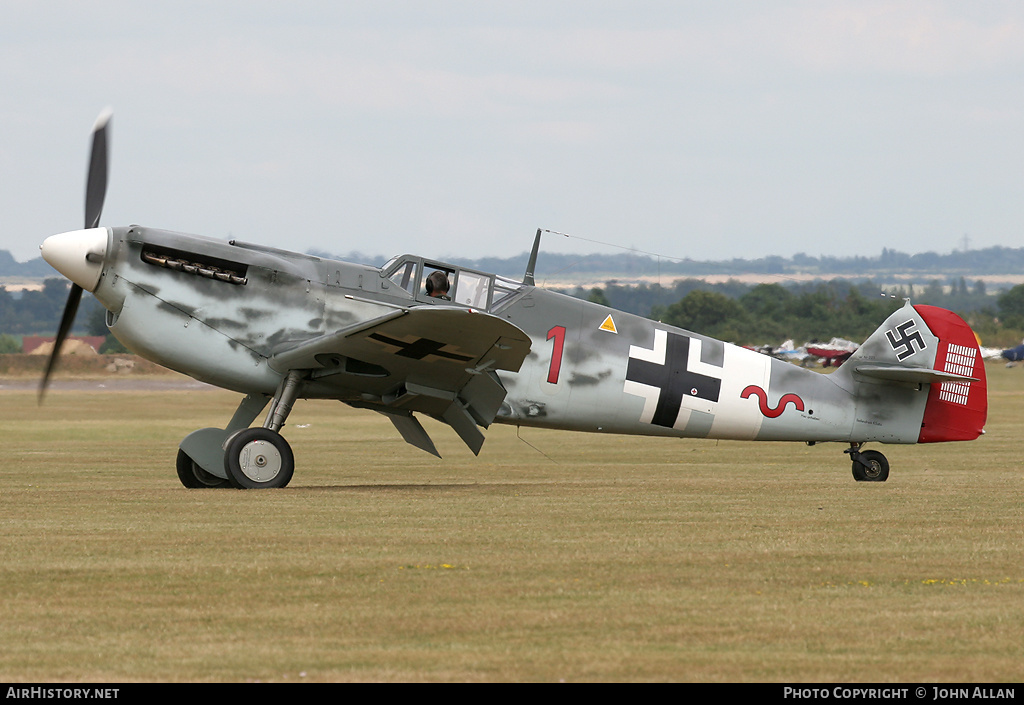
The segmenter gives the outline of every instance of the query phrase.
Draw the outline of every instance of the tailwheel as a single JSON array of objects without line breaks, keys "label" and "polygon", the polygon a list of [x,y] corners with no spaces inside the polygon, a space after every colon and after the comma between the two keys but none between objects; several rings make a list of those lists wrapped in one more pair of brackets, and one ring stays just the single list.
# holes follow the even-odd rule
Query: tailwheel
[{"label": "tailwheel", "polygon": [[232,486],[242,489],[282,488],[288,484],[294,472],[294,457],[288,442],[278,433],[267,428],[257,427],[242,430],[233,436],[229,442],[224,457],[225,469]]},{"label": "tailwheel", "polygon": [[208,472],[201,467],[187,454],[183,450],[179,449],[176,461],[176,468],[179,479],[183,486],[190,489],[221,488],[230,486],[228,480],[216,476]]},{"label": "tailwheel", "polygon": [[869,450],[861,452],[851,452],[853,477],[858,481],[864,481],[883,482],[887,480],[889,473],[889,463],[883,454],[877,451]]}]

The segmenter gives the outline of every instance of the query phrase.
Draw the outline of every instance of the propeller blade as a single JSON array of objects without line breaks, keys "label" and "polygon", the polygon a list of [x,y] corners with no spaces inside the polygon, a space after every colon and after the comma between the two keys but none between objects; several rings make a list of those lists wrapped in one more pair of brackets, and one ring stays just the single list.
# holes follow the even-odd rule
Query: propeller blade
[{"label": "propeller blade", "polygon": [[[85,229],[98,227],[104,203],[107,186],[109,143],[108,130],[113,112],[108,107],[98,117],[94,125],[90,159],[88,169],[85,203]],[[79,284],[72,282],[52,351],[48,360],[40,386],[38,400],[41,405],[52,372],[59,357],[61,348],[70,331],[84,290]]]},{"label": "propeller blade", "polygon": [[57,361],[63,343],[69,333],[75,317],[83,291],[82,286],[72,283],[53,348],[49,357],[40,386],[38,398],[41,404],[48,385],[48,381]]},{"label": "propeller blade", "polygon": [[85,205],[85,228],[94,228],[98,226],[104,202],[107,186],[107,179],[109,146],[108,129],[113,112],[108,108],[100,114],[94,126],[90,160],[88,171]]}]

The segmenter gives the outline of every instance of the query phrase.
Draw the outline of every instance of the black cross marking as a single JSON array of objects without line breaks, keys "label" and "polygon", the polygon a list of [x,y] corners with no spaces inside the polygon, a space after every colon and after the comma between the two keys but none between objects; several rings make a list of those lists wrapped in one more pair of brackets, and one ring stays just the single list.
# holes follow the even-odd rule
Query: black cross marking
[{"label": "black cross marking", "polygon": [[417,360],[421,360],[428,356],[434,356],[464,362],[471,361],[471,357],[440,350],[448,344],[424,338],[411,342],[406,342],[378,333],[373,333],[369,337],[380,342],[399,348],[396,355]]},{"label": "black cross marking", "polygon": [[[897,339],[892,330],[887,331],[886,335],[894,351],[897,351],[897,358],[902,361],[917,352],[913,344],[915,340],[919,346],[919,350],[925,350],[926,344],[919,331],[914,330],[911,332],[915,325],[915,321],[909,320],[895,327],[895,329],[901,337]],[[899,352],[897,348],[903,348]]]},{"label": "black cross marking", "polygon": [[721,384],[721,379],[706,376],[688,370],[687,366],[690,343],[689,337],[669,332],[667,336],[665,362],[660,364],[634,358],[630,358],[627,365],[626,380],[646,385],[660,389],[658,402],[651,423],[655,425],[671,428],[675,423],[685,396],[692,396],[718,403]]}]

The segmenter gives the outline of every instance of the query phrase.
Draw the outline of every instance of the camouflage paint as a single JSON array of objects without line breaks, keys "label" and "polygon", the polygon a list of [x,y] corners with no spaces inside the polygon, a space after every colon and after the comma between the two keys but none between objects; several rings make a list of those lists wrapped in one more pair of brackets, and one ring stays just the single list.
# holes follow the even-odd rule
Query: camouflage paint
[{"label": "camouflage paint", "polygon": [[[494,422],[592,432],[727,439],[911,443],[919,441],[926,409],[943,409],[957,419],[958,409],[941,399],[932,369],[945,364],[945,346],[912,305],[896,311],[842,367],[827,376],[689,331],[527,285],[514,285],[512,293],[475,318],[409,316],[410,312],[440,309],[471,311],[467,307],[426,297],[414,289],[429,268],[443,266],[456,277],[461,268],[405,256],[385,270],[261,247],[134,226],[112,229],[96,296],[107,309],[110,329],[128,348],[152,360],[206,382],[250,395],[272,395],[289,369],[306,370],[303,398],[332,398],[388,414],[406,437],[421,438],[407,422],[413,412],[427,413],[452,425],[477,450],[483,438],[464,424],[463,414],[483,428]],[[143,258],[143,251],[194,253],[195,259],[230,264],[245,275],[242,285],[155,265]],[[957,438],[976,437],[984,423],[984,383],[959,382],[959,391],[976,413]],[[418,269],[408,291],[389,279],[389,273],[411,261]],[[957,328],[958,344],[977,355]],[[472,358],[455,352],[471,342]],[[522,356],[501,353],[521,346]],[[945,440],[940,432],[925,440]]]}]

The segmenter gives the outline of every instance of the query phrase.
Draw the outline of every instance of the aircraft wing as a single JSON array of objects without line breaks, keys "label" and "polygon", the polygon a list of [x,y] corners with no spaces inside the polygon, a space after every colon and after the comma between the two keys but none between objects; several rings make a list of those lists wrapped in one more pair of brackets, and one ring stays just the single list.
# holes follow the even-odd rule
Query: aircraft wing
[{"label": "aircraft wing", "polygon": [[456,307],[423,306],[403,309],[277,351],[269,360],[270,367],[283,374],[291,370],[307,370],[313,384],[328,384],[359,392],[356,399],[345,399],[354,406],[374,409],[389,417],[408,442],[438,456],[437,450],[411,412],[426,413],[449,424],[476,454],[485,439],[477,426],[489,427],[507,394],[496,374],[496,370],[518,371],[531,347],[530,337],[513,323],[489,314]]}]

